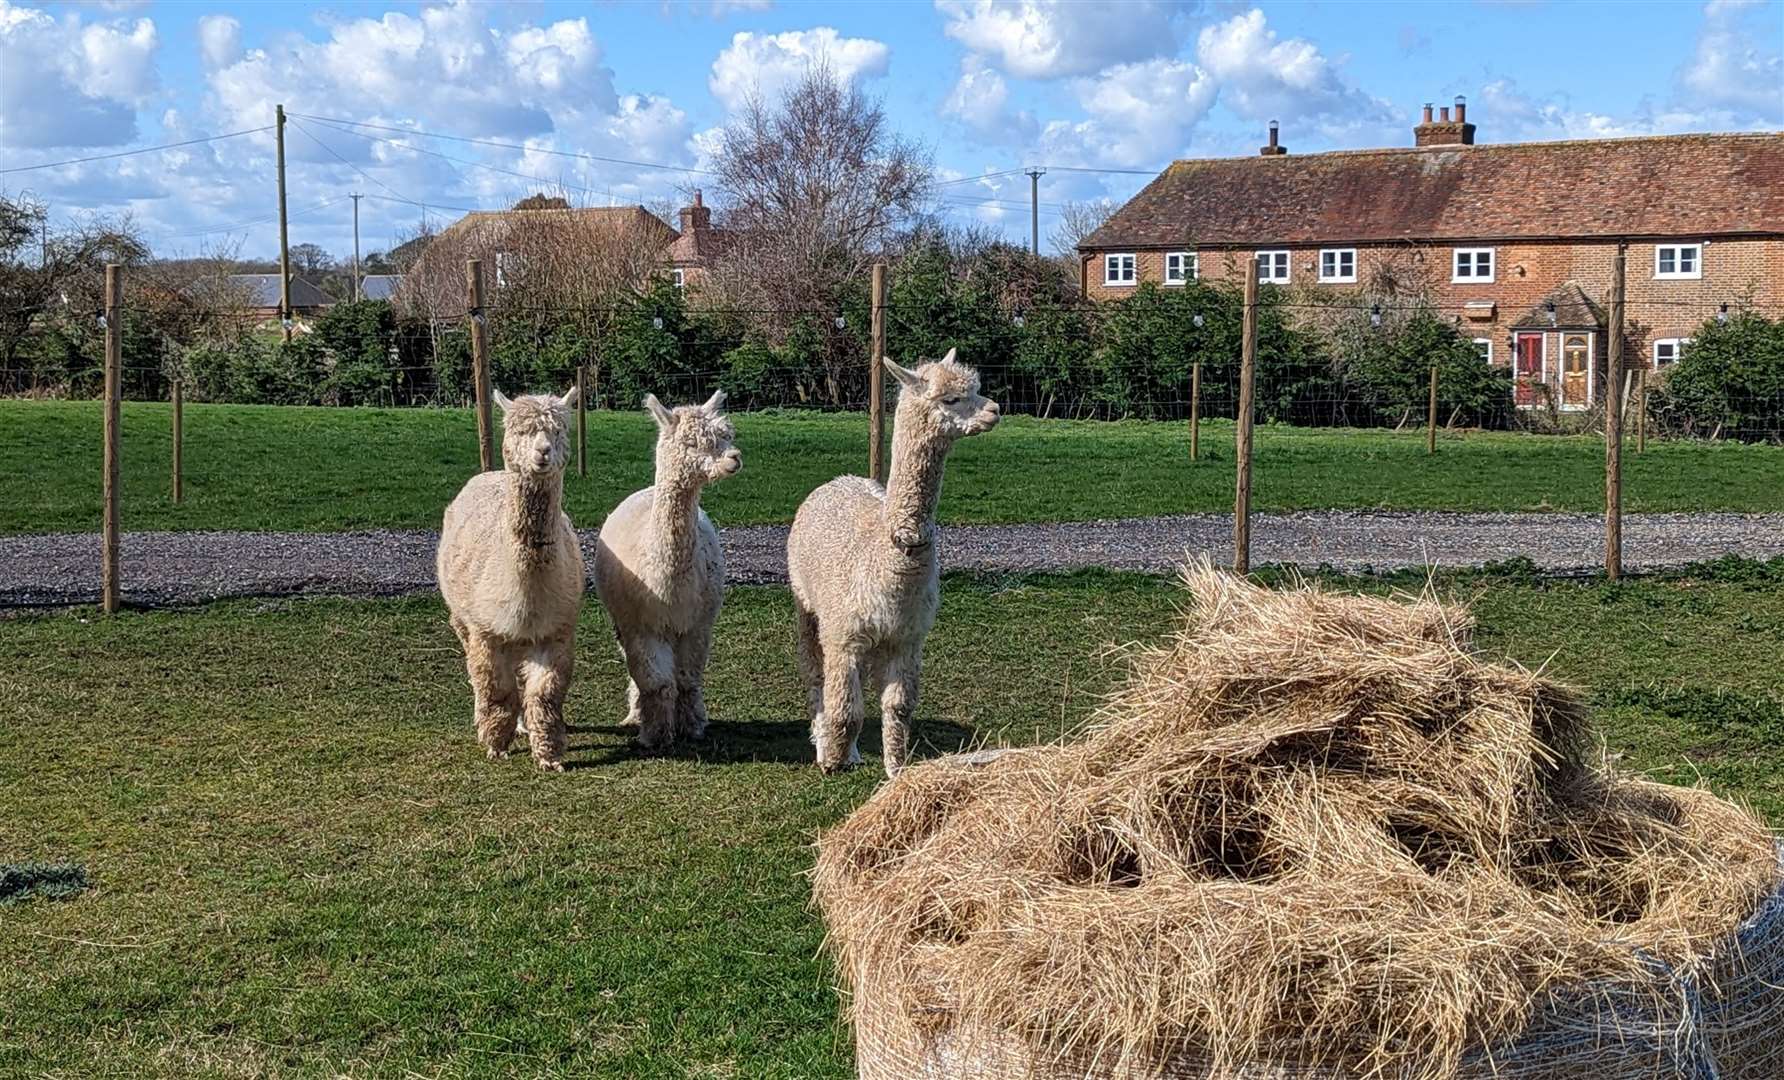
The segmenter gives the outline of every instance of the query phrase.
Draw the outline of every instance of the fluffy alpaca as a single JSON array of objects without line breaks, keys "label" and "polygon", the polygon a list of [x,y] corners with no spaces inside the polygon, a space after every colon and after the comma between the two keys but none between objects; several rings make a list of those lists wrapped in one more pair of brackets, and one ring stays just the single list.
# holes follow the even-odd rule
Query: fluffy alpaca
[{"label": "fluffy alpaca", "polygon": [[573,389],[561,399],[546,394],[510,400],[497,391],[494,398],[503,411],[503,470],[475,475],[446,509],[436,565],[439,584],[450,613],[450,621],[463,646],[474,697],[476,737],[492,759],[506,756],[523,711],[533,759],[542,770],[562,772],[566,737],[562,705],[572,676],[575,628],[585,584],[583,557],[571,522],[561,508],[563,471],[567,462],[568,418],[577,392]]},{"label": "fluffy alpaca", "polygon": [[612,621],[629,672],[627,723],[639,724],[638,745],[648,750],[661,750],[679,738],[700,739],[708,721],[701,687],[714,623],[724,600],[724,559],[716,531],[698,501],[707,483],[736,474],[743,465],[731,422],[721,411],[725,395],[721,390],[703,405],[667,409],[651,394],[643,403],[658,425],[654,485],[629,495],[603,523],[595,556],[595,588]]},{"label": "fluffy alpaca", "polygon": [[817,763],[827,773],[861,762],[857,740],[863,721],[862,686],[880,685],[885,769],[889,777],[901,769],[908,755],[910,721],[918,700],[922,644],[934,621],[940,597],[934,519],[946,456],[956,439],[990,430],[1000,419],[1000,405],[980,394],[978,374],[957,362],[952,349],[943,360],[921,364],[913,371],[885,361],[902,388],[895,414],[890,472],[887,487],[857,476],[840,477],[816,489],[800,507],[788,538],[788,566],[799,626],[801,672],[806,679]]}]

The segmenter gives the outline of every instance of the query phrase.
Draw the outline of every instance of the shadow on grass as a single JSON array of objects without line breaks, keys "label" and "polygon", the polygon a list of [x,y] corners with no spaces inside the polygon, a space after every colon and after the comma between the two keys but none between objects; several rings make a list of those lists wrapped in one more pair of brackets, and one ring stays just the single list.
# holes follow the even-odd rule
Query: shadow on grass
[{"label": "shadow on grass", "polygon": [[[570,731],[592,734],[625,736],[626,742],[570,748],[581,755],[565,764],[570,770],[657,758],[717,765],[768,762],[796,765],[812,765],[815,756],[804,718],[794,722],[782,723],[711,720],[704,737],[696,742],[679,743],[663,751],[647,752],[630,741],[637,729],[615,725],[581,726]],[[973,729],[937,719],[920,722],[913,734],[916,745],[921,748],[920,757],[968,748],[975,738]],[[882,753],[878,720],[870,718],[859,739],[864,756]]]}]

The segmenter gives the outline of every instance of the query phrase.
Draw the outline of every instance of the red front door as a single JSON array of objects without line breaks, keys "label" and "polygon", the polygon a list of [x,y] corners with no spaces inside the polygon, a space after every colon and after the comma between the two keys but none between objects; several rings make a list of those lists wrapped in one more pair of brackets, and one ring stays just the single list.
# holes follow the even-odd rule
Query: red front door
[{"label": "red front door", "polygon": [[1542,395],[1537,385],[1543,381],[1542,359],[1543,343],[1541,333],[1517,334],[1515,341],[1515,376],[1514,403],[1519,406],[1534,406],[1542,403]]}]

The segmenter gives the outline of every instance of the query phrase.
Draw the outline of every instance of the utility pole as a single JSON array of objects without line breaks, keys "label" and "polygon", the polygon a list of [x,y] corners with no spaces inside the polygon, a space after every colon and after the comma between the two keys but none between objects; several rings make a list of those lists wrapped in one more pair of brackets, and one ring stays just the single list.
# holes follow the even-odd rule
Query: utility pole
[{"label": "utility pole", "polygon": [[290,268],[288,234],[285,152],[285,130],[286,118],[282,103],[275,106],[276,122],[275,126],[277,177],[277,192],[280,246],[280,319],[283,330],[283,340],[288,343],[292,338],[292,319],[290,299]]},{"label": "utility pole", "polygon": [[1038,179],[1046,172],[1043,168],[1033,167],[1026,172],[1031,181],[1031,252],[1038,256],[1039,252],[1038,225]]},{"label": "utility pole", "polygon": [[354,239],[353,282],[353,298],[356,302],[362,299],[360,289],[361,275],[359,225],[359,201],[364,195],[355,193],[349,196],[353,201]]}]

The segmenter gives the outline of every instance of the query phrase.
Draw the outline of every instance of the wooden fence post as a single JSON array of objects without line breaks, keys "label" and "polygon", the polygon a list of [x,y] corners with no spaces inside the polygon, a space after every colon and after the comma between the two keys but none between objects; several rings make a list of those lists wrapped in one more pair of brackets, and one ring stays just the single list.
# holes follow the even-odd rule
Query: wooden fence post
[{"label": "wooden fence post", "polygon": [[1621,394],[1623,379],[1623,349],[1625,306],[1626,245],[1619,241],[1613,266],[1605,404],[1606,467],[1605,496],[1606,500],[1605,565],[1607,576],[1612,581],[1621,578],[1622,564],[1621,531],[1622,502],[1621,495],[1621,459],[1623,424]]},{"label": "wooden fence post", "polygon": [[120,605],[119,557],[119,479],[121,374],[122,266],[109,263],[105,268],[104,299],[104,376],[102,514],[102,610],[108,614],[117,612]]},{"label": "wooden fence post", "polygon": [[885,480],[883,455],[885,422],[883,395],[884,361],[886,354],[885,306],[886,302],[886,263],[877,262],[872,266],[871,289],[871,350],[869,380],[869,413],[870,427],[869,474],[877,483]]},{"label": "wooden fence post", "polygon": [[1192,364],[1192,373],[1189,426],[1190,430],[1190,458],[1193,462],[1199,459],[1199,400],[1202,366],[1200,362]]},{"label": "wooden fence post", "polygon": [[1236,485],[1234,519],[1234,570],[1242,575],[1250,572],[1250,536],[1251,468],[1255,371],[1256,362],[1258,279],[1256,258],[1249,258],[1247,264],[1244,292],[1243,331],[1238,410],[1236,418]]},{"label": "wooden fence post", "polygon": [[587,467],[586,436],[587,395],[586,380],[587,363],[578,364],[576,372],[577,412],[578,476],[586,476]]},{"label": "wooden fence post", "polygon": [[1637,402],[1638,406],[1637,421],[1637,453],[1645,453],[1646,431],[1646,414],[1648,401],[1647,394],[1647,367],[1643,366],[1637,370]]},{"label": "wooden fence post", "polygon": [[466,264],[475,400],[479,445],[480,465],[481,471],[490,471],[495,467],[494,438],[491,414],[491,398],[487,351],[487,329],[484,311],[484,292],[481,260],[471,259]]},{"label": "wooden fence post", "polygon": [[177,378],[171,382],[172,427],[172,502],[177,505],[183,502],[183,382]]},{"label": "wooden fence post", "polygon": [[1427,452],[1429,456],[1435,453],[1436,429],[1437,425],[1438,383],[1439,374],[1437,365],[1431,365],[1429,375],[1428,409],[1427,428]]}]

